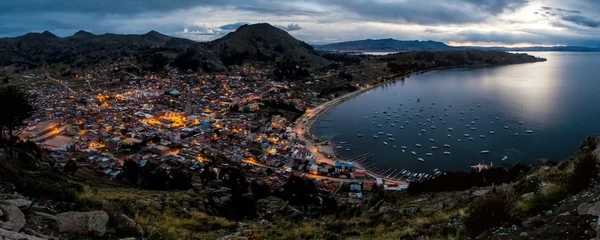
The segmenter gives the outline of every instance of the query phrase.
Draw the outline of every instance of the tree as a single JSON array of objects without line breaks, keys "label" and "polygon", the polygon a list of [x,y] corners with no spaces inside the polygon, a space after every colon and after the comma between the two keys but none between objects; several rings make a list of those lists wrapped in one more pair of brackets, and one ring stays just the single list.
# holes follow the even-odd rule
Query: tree
[{"label": "tree", "polygon": [[125,179],[134,184],[137,184],[141,167],[140,168],[139,164],[134,161],[130,160],[126,160],[124,163],[123,168],[123,175]]},{"label": "tree", "polygon": [[29,100],[25,92],[18,88],[14,86],[5,86],[0,88],[0,137],[4,138],[4,129],[8,130],[8,137],[12,139],[12,131],[18,127],[23,125],[23,121],[32,116],[34,109]]},{"label": "tree", "polygon": [[149,162],[142,169],[141,186],[147,189],[158,190],[165,190],[168,184],[169,176],[165,169],[161,168],[156,164]]},{"label": "tree", "polygon": [[63,172],[67,173],[71,175],[74,175],[77,170],[78,170],[78,166],[75,160],[69,160],[66,164],[63,170]]}]

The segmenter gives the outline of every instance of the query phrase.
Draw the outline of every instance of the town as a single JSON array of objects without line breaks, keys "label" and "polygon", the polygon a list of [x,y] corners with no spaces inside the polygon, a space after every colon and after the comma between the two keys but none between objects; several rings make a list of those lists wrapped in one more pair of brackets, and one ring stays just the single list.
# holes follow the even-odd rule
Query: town
[{"label": "town", "polygon": [[[230,74],[181,74],[172,69],[167,77],[151,75],[142,77],[120,70],[118,66],[111,66],[94,74],[78,76],[73,81],[62,81],[43,74],[22,76],[23,81],[33,82],[28,93],[38,97],[35,101],[37,111],[19,135],[23,139],[28,139],[51,151],[51,160],[64,166],[69,161],[76,161],[79,167],[86,167],[113,179],[123,173],[123,163],[128,160],[134,161],[142,167],[150,162],[167,171],[178,169],[188,172],[217,171],[225,165],[236,164],[246,167],[250,173],[263,173],[268,169],[273,174],[249,174],[250,178],[274,188],[280,187],[290,175],[295,175],[314,180],[321,189],[332,194],[337,193],[344,183],[352,186],[345,196],[361,200],[363,191],[372,191],[376,187],[387,190],[400,190],[408,188],[408,182],[389,181],[352,163],[334,158],[333,150],[325,142],[324,146],[316,146],[304,127],[307,121],[316,114],[310,109],[318,103],[293,97],[293,83],[270,80],[268,70],[260,70],[247,66],[236,67]],[[220,167],[204,168],[207,163],[215,164]]]}]

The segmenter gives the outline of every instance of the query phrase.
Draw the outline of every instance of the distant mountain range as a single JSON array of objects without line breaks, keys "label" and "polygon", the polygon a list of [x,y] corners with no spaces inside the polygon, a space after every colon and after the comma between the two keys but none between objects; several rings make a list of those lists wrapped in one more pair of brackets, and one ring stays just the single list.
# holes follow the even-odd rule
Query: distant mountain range
[{"label": "distant mountain range", "polygon": [[581,47],[573,46],[541,47],[505,48],[507,47],[478,47],[474,46],[462,47],[454,47],[441,42],[431,41],[404,41],[392,39],[371,39],[343,42],[321,45],[314,45],[315,49],[325,51],[361,51],[384,52],[424,51],[438,51],[461,50],[474,50],[472,49],[483,50],[510,51],[561,51],[584,52],[600,52],[600,48]]}]

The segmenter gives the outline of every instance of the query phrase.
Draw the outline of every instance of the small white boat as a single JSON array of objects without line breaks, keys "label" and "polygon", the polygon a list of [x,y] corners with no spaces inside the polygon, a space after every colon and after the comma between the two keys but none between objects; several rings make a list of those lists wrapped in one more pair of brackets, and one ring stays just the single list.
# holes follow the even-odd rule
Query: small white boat
[{"label": "small white boat", "polygon": [[459,142],[463,141],[461,139],[457,139],[458,143]]},{"label": "small white boat", "polygon": [[405,150],[404,149],[400,150],[404,153],[405,153]]},{"label": "small white boat", "polygon": [[377,135],[373,135],[373,138],[378,138],[378,136]]},{"label": "small white boat", "polygon": [[531,130],[526,130],[526,133],[533,133],[533,131]]},{"label": "small white boat", "polygon": [[422,147],[422,145],[421,144],[417,144],[414,146],[418,147]]},{"label": "small white boat", "polygon": [[405,121],[405,123],[409,124],[409,121]]},{"label": "small white boat", "polygon": [[337,149],[341,149],[342,147],[343,146],[340,145],[336,146]]},{"label": "small white boat", "polygon": [[436,150],[438,148],[436,146],[432,146],[430,147],[432,150]]},{"label": "small white boat", "polygon": [[392,134],[387,134],[388,137],[392,137],[394,135]]},{"label": "small white boat", "polygon": [[436,127],[434,126],[430,126],[431,129],[436,129]]},{"label": "small white boat", "polygon": [[407,149],[407,147],[405,146],[401,146],[402,149]]},{"label": "small white boat", "polygon": [[426,153],[426,156],[433,156],[433,153]]},{"label": "small white boat", "polygon": [[477,107],[481,107],[481,105],[479,104],[477,104]]},{"label": "small white boat", "polygon": [[341,142],[339,143],[341,144],[345,144],[347,143],[343,141]]},{"label": "small white boat", "polygon": [[474,140],[474,138],[473,137],[469,137],[469,140]]},{"label": "small white boat", "polygon": [[519,136],[519,133],[516,133],[513,135],[518,136]]},{"label": "small white boat", "polygon": [[445,151],[444,154],[447,155],[451,155],[451,152]]},{"label": "small white boat", "polygon": [[469,134],[464,134],[465,137],[469,137]]},{"label": "small white boat", "polygon": [[416,155],[416,152],[415,151],[411,151],[411,154]]},{"label": "small white boat", "polygon": [[449,148],[452,147],[448,144],[444,144],[443,147],[445,148]]},{"label": "small white boat", "polygon": [[392,137],[391,137],[387,140],[391,141],[395,141],[396,140]]},{"label": "small white boat", "polygon": [[508,126],[504,126],[504,129],[508,129]]},{"label": "small white boat", "polygon": [[464,111],[461,111],[460,114],[464,114]]},{"label": "small white boat", "polygon": [[480,138],[485,138],[485,135],[480,135]]},{"label": "small white boat", "polygon": [[464,125],[467,127],[471,127],[471,125],[469,124]]},{"label": "small white boat", "polygon": [[380,124],[378,124],[378,127],[381,128],[383,126]]},{"label": "small white boat", "polygon": [[360,137],[363,137],[363,134],[359,134],[356,136]]},{"label": "small white boat", "polygon": [[384,145],[388,145],[388,143],[384,141],[383,143]]},{"label": "small white boat", "polygon": [[497,120],[499,120],[499,117],[494,118]]},{"label": "small white boat", "polygon": [[418,161],[424,162],[425,160],[422,158],[418,158]]},{"label": "small white boat", "polygon": [[471,130],[476,130],[476,128],[475,127],[471,127]]},{"label": "small white boat", "polygon": [[365,119],[368,119],[367,115],[366,117],[365,115]]},{"label": "small white boat", "polygon": [[434,142],[434,139],[430,138],[429,140],[430,142]]},{"label": "small white boat", "polygon": [[492,122],[491,120],[490,124],[494,124],[493,120]]},{"label": "small white boat", "polygon": [[461,121],[464,121],[464,118],[460,118]]},{"label": "small white boat", "polygon": [[400,121],[399,120],[395,120],[396,123]]},{"label": "small white boat", "polygon": [[495,132],[493,131],[489,131],[489,134],[495,134]]},{"label": "small white boat", "polygon": [[481,154],[488,154],[491,152],[487,150],[484,150],[479,153]]},{"label": "small white boat", "polygon": [[473,121],[471,121],[471,124],[475,124],[475,122]]},{"label": "small white boat", "polygon": [[428,132],[424,129],[421,129],[421,132]]},{"label": "small white boat", "polygon": [[455,129],[451,128],[448,128],[449,131],[453,131]]},{"label": "small white boat", "polygon": [[442,124],[446,124],[446,122],[444,121],[442,121]]},{"label": "small white boat", "polygon": [[393,148],[397,148],[394,144]]},{"label": "small white boat", "polygon": [[350,151],[352,149],[348,148],[347,147],[346,151]]},{"label": "small white boat", "polygon": [[392,124],[389,125],[392,127],[394,127],[396,125],[392,123]]},{"label": "small white boat", "polygon": [[427,119],[426,118],[427,122],[431,122],[431,119]]},{"label": "small white boat", "polygon": [[421,133],[418,133],[418,136],[421,136]]},{"label": "small white boat", "polygon": [[479,120],[479,117],[475,117],[472,119],[476,120]]},{"label": "small white boat", "polygon": [[449,134],[446,136],[449,138],[453,137]]},{"label": "small white boat", "polygon": [[404,127],[402,126],[400,126],[400,129],[404,129]]},{"label": "small white boat", "polygon": [[524,123],[521,121],[519,121],[518,124],[521,125]]},{"label": "small white boat", "polygon": [[439,117],[439,120],[442,121],[444,119],[441,117]]},{"label": "small white boat", "polygon": [[383,135],[385,133],[383,132],[378,132],[379,135]]},{"label": "small white boat", "polygon": [[508,156],[504,155],[506,156],[502,156],[504,157],[500,160],[503,161],[504,161],[508,159]]}]

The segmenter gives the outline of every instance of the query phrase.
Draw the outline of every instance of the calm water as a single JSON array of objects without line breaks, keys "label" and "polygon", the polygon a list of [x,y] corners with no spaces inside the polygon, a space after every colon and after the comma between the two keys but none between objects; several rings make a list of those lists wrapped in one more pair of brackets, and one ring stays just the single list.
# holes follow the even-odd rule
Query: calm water
[{"label": "calm water", "polygon": [[[484,68],[447,70],[431,72],[415,76],[383,86],[343,103],[322,116],[310,130],[323,139],[331,139],[334,146],[347,142],[342,149],[335,149],[339,157],[350,158],[366,153],[377,154],[364,164],[385,169],[394,168],[429,173],[436,168],[443,170],[465,170],[480,162],[498,164],[533,163],[540,159],[561,160],[571,156],[584,138],[600,131],[600,53],[536,53],[531,54],[547,58],[547,62]],[[490,150],[490,155],[480,155],[481,150]],[[395,142],[388,139],[387,133],[393,134]],[[407,146],[406,154],[401,151],[401,146]],[[469,140],[463,134],[469,134],[474,140]],[[452,155],[444,155],[443,151],[450,151]],[[444,148],[443,144],[449,144],[452,148]],[[384,131],[377,139],[372,137]],[[533,134],[527,134],[525,130],[532,130]],[[357,133],[363,133],[364,137],[358,137]],[[373,111],[379,112],[376,119]],[[410,151],[415,151],[418,155],[412,155]],[[425,162],[417,161],[420,156]],[[438,146],[433,151],[430,146]],[[426,126],[417,124],[427,122]],[[427,157],[425,153],[434,153]],[[423,118],[414,115],[419,113]]]}]

